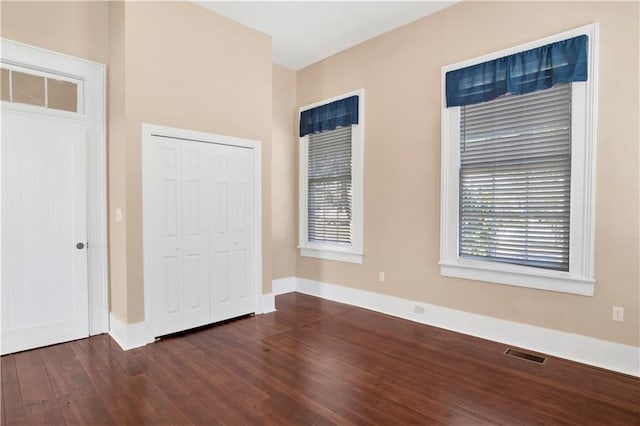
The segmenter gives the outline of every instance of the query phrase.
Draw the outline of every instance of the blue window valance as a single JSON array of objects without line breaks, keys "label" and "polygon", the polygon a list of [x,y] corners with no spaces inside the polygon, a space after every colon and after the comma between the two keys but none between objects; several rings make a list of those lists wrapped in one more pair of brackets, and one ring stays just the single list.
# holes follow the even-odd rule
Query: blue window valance
[{"label": "blue window valance", "polygon": [[555,84],[587,80],[587,35],[582,35],[573,38],[553,43],[536,48],[446,73],[446,101],[447,107],[469,105],[489,101],[507,93],[514,94],[522,94],[550,88]]},{"label": "blue window valance", "polygon": [[333,130],[339,127],[349,126],[353,124],[358,124],[358,96],[356,95],[342,99],[310,109],[301,112],[300,117],[300,138],[308,134],[331,130]]}]

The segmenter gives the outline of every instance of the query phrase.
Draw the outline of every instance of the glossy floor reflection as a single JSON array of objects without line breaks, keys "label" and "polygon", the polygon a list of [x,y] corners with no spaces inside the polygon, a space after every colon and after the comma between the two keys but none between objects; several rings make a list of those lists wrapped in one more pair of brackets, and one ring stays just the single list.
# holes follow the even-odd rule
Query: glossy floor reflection
[{"label": "glossy floor reflection", "polygon": [[276,297],[277,312],[243,319],[164,340],[124,353],[108,334],[2,357],[2,424],[125,424],[130,425],[153,424],[295,424],[474,424],[640,424],[640,379],[550,357],[544,366],[504,356],[504,345],[439,329],[296,293]]}]

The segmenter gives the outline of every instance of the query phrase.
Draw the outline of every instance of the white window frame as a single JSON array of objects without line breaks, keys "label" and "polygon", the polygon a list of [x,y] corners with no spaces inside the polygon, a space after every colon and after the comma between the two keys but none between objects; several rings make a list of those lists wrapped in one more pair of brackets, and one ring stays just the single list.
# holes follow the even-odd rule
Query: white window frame
[{"label": "white window frame", "polygon": [[[11,101],[2,101],[2,104],[9,108],[9,103],[11,109],[20,111],[41,113],[47,115],[54,115],[67,118],[77,118],[78,114],[83,115],[85,109],[84,88],[85,82],[81,79],[39,70],[2,61],[1,68],[11,71],[41,77],[45,79],[45,86],[44,91],[45,99],[45,106],[38,106],[30,104],[19,103],[13,101],[13,78],[11,73],[9,84],[11,89],[10,94]],[[67,111],[48,107],[48,88],[47,79],[54,79],[60,81],[65,81],[76,85],[76,94],[77,98],[76,111]],[[61,114],[54,114],[58,112]]]},{"label": "white window frame", "polygon": [[312,242],[308,240],[308,205],[307,201],[308,191],[308,155],[309,135],[299,138],[299,247],[301,256],[361,264],[363,260],[363,228],[364,162],[364,130],[365,126],[364,119],[364,89],[357,90],[301,107],[298,112],[298,121],[301,112],[313,108],[356,95],[358,96],[359,107],[358,124],[352,125],[352,213],[351,232],[352,240],[350,245]]},{"label": "white window frame", "polygon": [[[593,261],[595,225],[596,149],[598,58],[598,24],[594,23],[507,49],[442,67],[441,77],[442,109],[441,120],[441,218],[440,267],[441,275],[446,276],[590,296],[594,295],[594,280]],[[445,81],[447,72],[528,50],[584,34],[588,36],[588,82],[572,82],[572,133],[570,237],[569,271],[565,272],[489,261],[467,259],[459,257],[459,180],[460,148],[459,133],[460,107],[446,107]]]}]

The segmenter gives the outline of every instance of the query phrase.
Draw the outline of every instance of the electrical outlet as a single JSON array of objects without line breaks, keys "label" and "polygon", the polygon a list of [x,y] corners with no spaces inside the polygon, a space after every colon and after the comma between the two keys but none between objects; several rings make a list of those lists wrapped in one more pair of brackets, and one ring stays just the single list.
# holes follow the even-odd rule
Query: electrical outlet
[{"label": "electrical outlet", "polygon": [[612,319],[613,321],[622,322],[624,321],[624,309],[623,307],[613,306],[612,311]]},{"label": "electrical outlet", "polygon": [[383,272],[379,272],[379,280],[380,282],[384,282],[385,280],[385,273]]},{"label": "electrical outlet", "polygon": [[418,314],[425,314],[425,309],[424,307],[419,305],[415,305],[414,308],[414,312]]},{"label": "electrical outlet", "polygon": [[116,208],[115,211],[115,221],[117,222],[121,222],[123,221],[123,217],[122,210],[121,208]]}]

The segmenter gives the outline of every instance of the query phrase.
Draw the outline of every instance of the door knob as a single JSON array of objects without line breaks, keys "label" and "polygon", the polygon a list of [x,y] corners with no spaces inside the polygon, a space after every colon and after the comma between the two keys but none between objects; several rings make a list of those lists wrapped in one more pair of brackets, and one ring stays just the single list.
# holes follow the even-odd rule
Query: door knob
[{"label": "door knob", "polygon": [[79,241],[76,245],[76,248],[80,250],[84,248],[85,247],[84,243],[80,242]]}]

